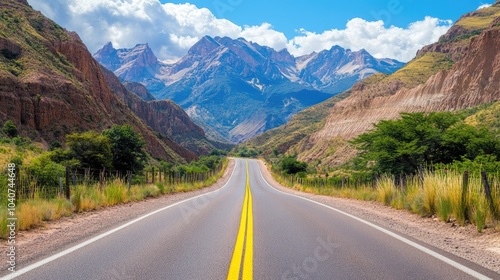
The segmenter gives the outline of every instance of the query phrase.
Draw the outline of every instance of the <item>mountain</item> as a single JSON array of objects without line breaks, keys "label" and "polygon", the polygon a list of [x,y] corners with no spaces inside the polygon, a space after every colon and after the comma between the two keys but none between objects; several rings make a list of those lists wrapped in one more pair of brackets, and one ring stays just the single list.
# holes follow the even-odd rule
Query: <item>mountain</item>
[{"label": "mountain", "polygon": [[141,84],[133,82],[122,84],[116,76],[110,71],[103,67],[101,68],[106,81],[110,87],[117,95],[130,109],[134,114],[140,118],[143,122],[160,135],[160,138],[166,137],[174,141],[183,147],[198,155],[209,154],[214,148],[229,149],[229,146],[206,139],[204,130],[200,127],[192,122],[189,117],[183,109],[172,101],[168,100],[149,100],[151,95],[145,87]]},{"label": "mountain", "polygon": [[[495,101],[500,99],[500,20],[500,2],[497,1],[494,5],[462,16],[447,33],[440,38],[438,42],[422,48],[414,59],[401,69],[390,75],[376,74],[354,85],[348,97],[336,103],[330,110],[321,127],[290,147],[286,152],[299,155],[299,159],[314,163],[333,166],[342,164],[357,153],[346,141],[372,128],[373,124],[385,119],[396,119],[403,112],[456,111]],[[276,141],[276,138],[269,138],[269,142]]]},{"label": "mountain", "polygon": [[[64,143],[66,134],[91,130],[100,131],[116,125],[128,124],[144,138],[147,151],[155,158],[173,162],[185,162],[196,158],[196,154],[181,146],[165,136],[157,137],[158,133],[139,119],[110,87],[98,62],[94,59],[76,33],[68,32],[30,7],[26,1],[4,0],[0,4],[0,121],[12,120],[20,131],[21,135],[50,144],[57,141]],[[177,115],[187,116],[178,111]],[[173,110],[178,110],[178,107],[172,106]],[[130,96],[136,96],[129,92]]]},{"label": "mountain", "polygon": [[110,42],[93,56],[102,64],[122,79],[144,84],[157,99],[171,99],[185,109],[191,118],[205,129],[208,136],[221,141],[241,142],[253,136],[285,123],[293,115],[305,108],[325,100],[330,97],[351,87],[354,82],[377,72],[391,73],[400,68],[404,63],[389,59],[376,59],[363,50],[355,52],[336,46],[321,52],[295,58],[286,50],[279,51],[247,41],[241,38],[234,40],[227,37],[213,37],[205,36],[189,49],[188,54],[173,64],[160,63],[147,44],[137,45],[131,49],[114,49]]}]

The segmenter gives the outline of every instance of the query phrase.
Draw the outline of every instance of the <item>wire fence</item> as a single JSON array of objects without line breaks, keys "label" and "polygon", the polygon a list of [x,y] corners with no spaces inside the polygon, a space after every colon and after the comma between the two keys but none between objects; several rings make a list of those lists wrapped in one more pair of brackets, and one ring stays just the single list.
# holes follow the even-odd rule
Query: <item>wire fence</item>
[{"label": "wire fence", "polygon": [[[71,196],[71,191],[72,187],[81,185],[91,187],[97,186],[102,189],[114,182],[119,181],[128,185],[129,190],[132,185],[140,185],[162,183],[166,185],[191,184],[198,182],[202,182],[220,172],[223,167],[223,163],[219,163],[215,168],[202,172],[176,172],[166,168],[148,167],[139,173],[135,173],[131,171],[120,171],[103,169],[81,168],[72,168],[66,167],[65,170],[52,170],[49,172],[40,173],[25,167],[16,167],[15,173],[16,177],[16,197],[19,199],[27,199],[37,197],[47,199],[53,198],[59,196],[64,196],[69,199]],[[2,180],[7,180],[7,173],[0,173],[0,183],[2,187],[8,184]]]},{"label": "wire fence", "polygon": [[[273,167],[272,171],[281,183],[289,187],[300,187],[303,189],[308,188],[319,194],[323,194],[334,193],[330,190],[370,188],[377,189],[381,180],[390,178],[393,190],[405,193],[410,186],[418,186],[423,192],[424,186],[439,184],[433,187],[446,191],[450,191],[445,184],[453,184],[458,185],[461,200],[465,203],[466,198],[472,191],[486,198],[490,213],[495,220],[500,220],[500,177],[498,173],[494,174],[489,174],[485,171],[477,172],[470,172],[468,171],[460,172],[453,170],[440,170],[424,171],[422,167],[417,174],[410,176],[391,176],[374,174],[370,175],[360,175],[352,177],[346,176],[342,177],[337,176],[311,177],[298,176],[297,174],[287,174]],[[436,177],[441,177],[441,180],[436,180]]]}]

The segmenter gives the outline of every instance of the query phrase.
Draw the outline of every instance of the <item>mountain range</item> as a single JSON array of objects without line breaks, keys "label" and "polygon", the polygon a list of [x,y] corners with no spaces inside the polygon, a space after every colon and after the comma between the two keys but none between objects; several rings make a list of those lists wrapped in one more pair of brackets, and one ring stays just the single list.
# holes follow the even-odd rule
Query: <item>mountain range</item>
[{"label": "mountain range", "polygon": [[178,61],[170,64],[159,61],[147,44],[140,44],[130,49],[115,49],[110,42],[93,55],[96,60],[123,80],[142,83],[156,99],[170,99],[180,105],[196,123],[203,127],[210,137],[217,140],[238,143],[270,129],[286,123],[290,117],[305,108],[325,100],[351,87],[355,82],[375,73],[393,73],[405,64],[392,59],[376,59],[364,50],[353,51],[334,46],[329,50],[298,57],[292,56],[286,49],[279,51],[240,38],[214,37],[205,36],[189,49],[188,53]]},{"label": "mountain range", "polygon": [[30,7],[26,0],[4,0],[0,4],[0,122],[13,121],[19,130],[21,136],[27,136],[48,146],[58,142],[64,144],[66,134],[91,130],[100,131],[119,125],[128,124],[145,139],[147,151],[152,157],[171,162],[188,162],[213,149],[214,145],[206,139],[203,129],[193,123],[185,112],[177,105],[170,101],[154,101],[152,97],[142,85],[130,83],[123,85],[113,73],[103,69],[94,59],[76,33],[69,32]]},{"label": "mountain range", "polygon": [[[308,109],[298,114],[287,124],[251,139],[246,145],[270,154],[274,151],[298,155],[299,159],[320,166],[339,166],[355,155],[357,151],[349,144],[349,140],[373,128],[373,124],[385,119],[398,119],[401,112],[457,111],[500,100],[500,25],[500,1],[491,6],[466,14],[459,19],[450,30],[435,43],[424,47],[418,52],[415,58],[402,68],[391,75],[375,74],[357,83],[349,90],[343,93],[343,99],[331,99]],[[488,113],[478,114],[491,116],[495,115],[493,110],[499,106],[491,106]],[[481,116],[482,120],[475,124],[492,122]]]}]

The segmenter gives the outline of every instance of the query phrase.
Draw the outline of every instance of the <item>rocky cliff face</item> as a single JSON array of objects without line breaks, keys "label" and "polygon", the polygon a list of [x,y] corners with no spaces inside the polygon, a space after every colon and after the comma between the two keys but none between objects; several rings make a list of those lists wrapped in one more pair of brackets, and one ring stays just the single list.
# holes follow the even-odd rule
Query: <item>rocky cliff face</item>
[{"label": "rocky cliff face", "polygon": [[[351,149],[345,150],[345,143],[337,147],[337,152],[325,157],[325,152],[334,141],[350,139],[372,128],[372,124],[384,119],[393,119],[398,118],[401,112],[453,111],[467,108],[500,99],[500,32],[500,27],[497,23],[498,19],[492,18],[485,29],[476,30],[468,29],[466,34],[462,28],[452,28],[448,34],[444,36],[442,42],[424,48],[421,53],[441,51],[447,53],[457,61],[449,70],[442,70],[429,77],[425,83],[410,87],[400,80],[390,77],[380,77],[379,81],[368,82],[361,82],[353,87],[351,96],[340,102],[333,107],[324,127],[301,142],[297,149],[300,153],[300,158],[311,162],[320,158],[324,164],[339,164],[356,152]],[[500,4],[496,3],[489,11],[489,15],[497,13],[500,9]],[[475,12],[469,16],[478,16]]]},{"label": "rocky cliff face", "polygon": [[117,77],[109,70],[102,68],[106,80],[110,87],[131,110],[146,124],[157,133],[174,141],[181,146],[197,155],[207,154],[215,148],[216,143],[212,143],[207,140],[203,129],[197,125],[193,123],[189,117],[182,108],[170,100],[152,101],[146,101],[127,89],[132,88],[141,92],[150,93],[141,84],[131,83],[127,83],[128,87],[121,84]]},{"label": "rocky cliff face", "polygon": [[139,83],[133,82],[124,82],[123,84],[127,90],[131,91],[143,100],[147,101],[151,101],[156,100],[150,93],[147,89],[146,87]]},{"label": "rocky cliff face", "polygon": [[183,161],[195,158],[194,154],[167,139],[161,140],[138,118],[130,110],[110,89],[98,64],[75,33],[69,33],[31,8],[25,1],[6,0],[0,3],[1,16],[0,21],[0,28],[3,32],[0,37],[0,121],[13,120],[20,129],[22,134],[44,141],[49,144],[54,141],[65,142],[65,134],[89,130],[101,130],[109,128],[115,124],[129,124],[144,137],[148,152],[154,157],[172,161]]}]

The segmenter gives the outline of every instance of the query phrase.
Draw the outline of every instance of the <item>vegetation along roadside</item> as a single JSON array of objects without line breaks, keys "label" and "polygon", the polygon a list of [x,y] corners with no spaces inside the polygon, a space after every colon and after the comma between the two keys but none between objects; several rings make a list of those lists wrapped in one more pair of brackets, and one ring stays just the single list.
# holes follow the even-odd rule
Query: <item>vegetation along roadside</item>
[{"label": "vegetation along roadside", "polygon": [[272,172],[277,180],[284,185],[298,190],[325,195],[354,198],[364,200],[375,200],[398,209],[406,209],[422,216],[437,217],[446,222],[453,222],[461,225],[474,224],[480,233],[486,227],[500,228],[500,145],[498,130],[490,127],[470,125],[470,118],[476,112],[472,110],[456,113],[403,113],[399,120],[384,120],[375,125],[373,129],[350,141],[359,150],[356,157],[339,168],[328,170],[317,170],[291,155],[281,155],[275,154],[265,159],[271,164]]},{"label": "vegetation along roadside", "polygon": [[[35,227],[43,226],[45,221],[55,220],[64,216],[70,216],[81,212],[97,210],[104,207],[141,200],[166,194],[196,190],[211,185],[223,174],[228,162],[224,151],[216,150],[210,154],[188,164],[163,162],[152,158],[144,151],[144,141],[129,125],[115,126],[99,134],[93,131],[66,135],[65,147],[59,143],[53,143],[47,151],[41,143],[36,143],[27,138],[18,136],[16,127],[12,122],[6,121],[0,133],[0,164],[6,168],[0,174],[0,200],[7,201],[7,188],[8,182],[7,167],[9,163],[14,163],[16,167],[17,200],[16,204],[17,230],[28,230]],[[0,205],[0,217],[1,221],[0,238],[6,238],[8,234],[6,222],[8,215],[6,203]]]}]

